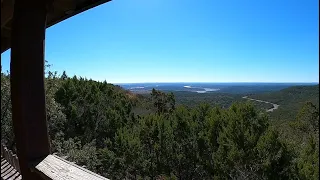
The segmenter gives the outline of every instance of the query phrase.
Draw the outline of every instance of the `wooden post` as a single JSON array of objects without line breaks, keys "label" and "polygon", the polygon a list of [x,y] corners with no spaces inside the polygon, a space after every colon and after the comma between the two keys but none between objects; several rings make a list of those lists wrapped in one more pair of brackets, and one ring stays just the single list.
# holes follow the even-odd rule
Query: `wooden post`
[{"label": "wooden post", "polygon": [[31,171],[30,163],[43,160],[50,152],[47,127],[46,114],[44,80],[44,48],[47,10],[46,9],[46,0],[41,1],[35,0],[25,1],[27,0],[15,0],[11,39],[11,62],[10,66],[11,88],[12,111],[12,115],[17,151],[21,173],[23,179],[41,179],[37,174]]},{"label": "wooden post", "polygon": [[19,163],[18,158],[16,154],[14,154],[13,157],[13,161],[15,169],[21,174]]},{"label": "wooden post", "polygon": [[13,158],[13,154],[11,150],[9,150],[8,153],[8,161],[11,166],[14,167]]},{"label": "wooden post", "polygon": [[8,163],[9,163],[9,158],[8,151],[7,147],[4,147],[3,157],[5,158]]},{"label": "wooden post", "polygon": [[3,143],[1,143],[1,155],[4,156],[4,153],[5,147]]}]

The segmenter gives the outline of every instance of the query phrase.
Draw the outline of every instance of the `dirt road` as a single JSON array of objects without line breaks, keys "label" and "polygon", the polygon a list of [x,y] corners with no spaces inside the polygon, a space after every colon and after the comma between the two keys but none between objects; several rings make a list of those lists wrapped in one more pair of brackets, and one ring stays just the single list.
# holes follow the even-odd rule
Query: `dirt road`
[{"label": "dirt road", "polygon": [[265,101],[256,99],[249,98],[248,96],[246,96],[242,97],[242,98],[250,100],[259,102],[263,103],[272,104],[273,106],[274,107],[265,111],[270,112],[271,112],[277,109],[278,109],[278,108],[280,105]]}]

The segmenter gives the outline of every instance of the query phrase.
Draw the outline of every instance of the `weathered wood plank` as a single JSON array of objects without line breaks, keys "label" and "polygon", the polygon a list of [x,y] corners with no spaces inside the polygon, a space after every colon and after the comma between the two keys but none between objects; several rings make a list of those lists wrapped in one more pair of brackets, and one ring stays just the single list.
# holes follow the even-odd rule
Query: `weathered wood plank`
[{"label": "weathered wood plank", "polygon": [[1,156],[1,180],[3,179],[4,180],[21,180],[22,178],[21,174],[11,165],[9,164],[11,163],[7,162],[5,158]]},{"label": "weathered wood plank", "polygon": [[43,177],[47,177],[48,179],[57,180],[67,180],[65,179],[72,180],[108,180],[108,179],[101,176],[81,167],[75,164],[61,158],[55,155],[48,155],[48,156],[37,165],[36,164],[35,171],[38,173]]},{"label": "weathered wood plank", "polygon": [[16,171],[21,172],[20,170],[19,161],[17,155],[12,153],[12,151],[8,149],[5,145],[1,143],[1,157],[3,157],[6,161],[7,162],[13,167],[14,167]]}]

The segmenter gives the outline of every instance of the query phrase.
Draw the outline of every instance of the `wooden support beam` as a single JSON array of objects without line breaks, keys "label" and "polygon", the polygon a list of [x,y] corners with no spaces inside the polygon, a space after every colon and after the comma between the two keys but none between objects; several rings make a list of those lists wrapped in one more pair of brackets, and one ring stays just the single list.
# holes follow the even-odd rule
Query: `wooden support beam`
[{"label": "wooden support beam", "polygon": [[10,68],[12,111],[12,115],[17,152],[21,172],[23,179],[41,179],[39,175],[31,171],[30,162],[41,161],[50,153],[47,128],[46,115],[44,79],[44,45],[45,39],[46,17],[47,12],[46,7],[46,1],[30,0],[31,1],[21,0],[15,0],[11,37],[11,61]]},{"label": "wooden support beam", "polygon": [[1,30],[1,37],[8,38],[12,37],[11,36],[11,30],[9,28],[5,27],[4,26]]},{"label": "wooden support beam", "polygon": [[14,4],[14,0],[3,0],[5,1],[1,2],[1,28],[5,26],[11,19],[13,14]]},{"label": "wooden support beam", "polygon": [[8,49],[9,46],[10,48],[10,42],[11,44],[10,38],[6,37],[1,37],[1,53],[2,53]]},{"label": "wooden support beam", "polygon": [[74,0],[55,0],[53,3],[54,9],[57,9],[62,11],[75,10],[76,6],[76,1]]}]

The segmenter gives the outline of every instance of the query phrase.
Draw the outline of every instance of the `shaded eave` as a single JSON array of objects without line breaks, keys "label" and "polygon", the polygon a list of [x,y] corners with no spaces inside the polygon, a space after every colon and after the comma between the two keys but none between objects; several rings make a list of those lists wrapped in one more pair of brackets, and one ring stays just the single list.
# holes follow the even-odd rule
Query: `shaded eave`
[{"label": "shaded eave", "polygon": [[[48,8],[47,21],[47,28],[73,16],[102,4],[112,0],[54,0],[49,9]],[[7,50],[12,46],[10,44],[11,40],[11,31],[12,17],[14,9],[14,0],[1,0],[1,53]]]}]

